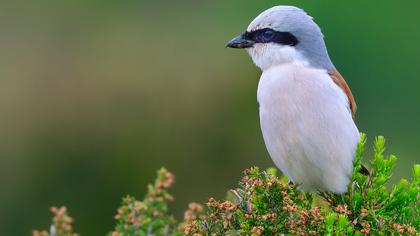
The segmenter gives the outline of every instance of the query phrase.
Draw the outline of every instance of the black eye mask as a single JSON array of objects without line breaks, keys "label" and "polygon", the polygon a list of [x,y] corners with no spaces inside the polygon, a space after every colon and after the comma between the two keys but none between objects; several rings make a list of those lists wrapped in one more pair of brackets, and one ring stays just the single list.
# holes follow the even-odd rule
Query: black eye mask
[{"label": "black eye mask", "polygon": [[292,34],[288,32],[281,32],[268,28],[263,28],[265,29],[260,29],[255,31],[249,32],[245,32],[244,34],[244,38],[251,41],[258,43],[271,43],[271,42],[280,44],[285,45],[294,46],[299,43],[299,42],[296,37]]}]

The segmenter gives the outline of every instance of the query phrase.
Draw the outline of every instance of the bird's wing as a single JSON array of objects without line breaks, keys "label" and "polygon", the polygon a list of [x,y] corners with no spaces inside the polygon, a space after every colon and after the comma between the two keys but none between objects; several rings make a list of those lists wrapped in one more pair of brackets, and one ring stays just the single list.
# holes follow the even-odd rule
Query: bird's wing
[{"label": "bird's wing", "polygon": [[354,97],[349,87],[344,79],[341,75],[338,70],[334,69],[333,70],[329,72],[330,77],[331,77],[335,84],[341,88],[348,98],[350,111],[351,111],[353,118],[354,119],[357,107],[356,104]]}]

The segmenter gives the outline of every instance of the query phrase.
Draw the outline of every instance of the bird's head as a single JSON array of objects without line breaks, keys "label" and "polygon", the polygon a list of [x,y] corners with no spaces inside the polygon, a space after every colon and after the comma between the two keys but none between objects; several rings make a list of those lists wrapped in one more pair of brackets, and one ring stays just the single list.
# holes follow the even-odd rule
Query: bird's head
[{"label": "bird's head", "polygon": [[313,67],[328,70],[332,70],[334,67],[328,55],[321,31],[317,24],[302,9],[291,6],[275,6],[263,12],[252,21],[245,32],[228,42],[227,47],[234,48],[243,48],[247,49],[255,64],[264,71],[272,66],[284,63],[300,63],[309,65]]}]

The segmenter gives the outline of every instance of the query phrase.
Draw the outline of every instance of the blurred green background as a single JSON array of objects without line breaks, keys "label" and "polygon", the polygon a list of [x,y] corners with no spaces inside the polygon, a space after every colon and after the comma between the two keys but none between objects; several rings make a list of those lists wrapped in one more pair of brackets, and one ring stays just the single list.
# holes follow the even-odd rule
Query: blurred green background
[{"label": "blurred green background", "polygon": [[245,29],[249,22],[263,10],[274,5],[289,4],[300,6],[313,16],[323,30],[332,60],[350,85],[358,103],[357,124],[372,139],[376,135],[385,135],[388,141],[388,151],[399,155],[395,178],[410,177],[412,163],[419,162],[420,104],[420,29],[419,0],[400,3],[393,1],[220,1],[100,1],[96,0],[50,1],[18,1],[0,2],[0,133],[0,229],[2,235],[29,235],[32,229],[47,228],[51,217],[48,208],[53,205],[66,205],[74,218],[76,230],[83,235],[103,235],[113,228],[113,217],[123,195],[132,194],[140,198],[159,167],[165,166],[178,176],[172,192],[176,199],[170,210],[180,219],[189,201],[205,202],[209,196],[223,197],[227,189],[232,188],[245,168],[256,165],[264,168],[273,165],[265,149],[259,127],[256,89],[260,72],[252,63],[245,51],[225,49],[226,42]]}]

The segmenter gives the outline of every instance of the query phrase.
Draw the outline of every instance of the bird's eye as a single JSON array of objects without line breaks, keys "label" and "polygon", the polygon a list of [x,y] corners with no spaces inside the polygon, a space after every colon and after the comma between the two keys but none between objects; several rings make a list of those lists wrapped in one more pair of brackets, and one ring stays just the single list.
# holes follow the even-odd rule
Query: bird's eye
[{"label": "bird's eye", "polygon": [[265,43],[272,41],[274,37],[275,33],[273,30],[269,29],[262,31],[259,36],[259,38],[258,36],[260,42]]}]

